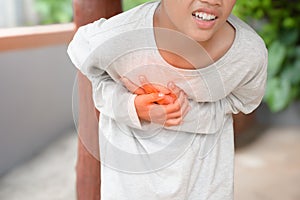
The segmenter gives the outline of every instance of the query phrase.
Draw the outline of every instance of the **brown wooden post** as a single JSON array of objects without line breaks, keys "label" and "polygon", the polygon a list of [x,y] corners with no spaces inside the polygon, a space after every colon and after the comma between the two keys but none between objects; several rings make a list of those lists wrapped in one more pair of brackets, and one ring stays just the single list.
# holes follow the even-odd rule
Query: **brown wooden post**
[{"label": "brown wooden post", "polygon": [[[101,182],[100,173],[99,150],[98,135],[98,126],[99,112],[96,111],[92,100],[92,91],[90,82],[82,73],[78,72],[78,76],[79,106],[78,132],[79,136],[78,145],[78,155],[76,169],[76,178],[77,200],[100,200],[100,186]],[[121,4],[121,0],[73,0],[74,20],[76,28],[102,18],[108,18],[122,11]]]}]

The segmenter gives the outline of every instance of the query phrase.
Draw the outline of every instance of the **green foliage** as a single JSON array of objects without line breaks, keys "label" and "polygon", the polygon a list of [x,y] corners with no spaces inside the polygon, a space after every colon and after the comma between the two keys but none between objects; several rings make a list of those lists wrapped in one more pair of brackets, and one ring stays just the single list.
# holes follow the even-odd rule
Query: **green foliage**
[{"label": "green foliage", "polygon": [[300,38],[299,34],[300,22],[300,2],[293,0],[280,0],[276,1],[268,0],[237,0],[236,6],[233,13],[246,21],[255,28],[265,41],[267,45],[269,52],[268,78],[267,85],[267,89],[264,100],[268,105],[271,111],[276,112],[283,110],[292,102],[300,99]]},{"label": "green foliage", "polygon": [[72,8],[72,0],[35,0],[35,8],[40,17],[40,24],[45,24],[64,23],[71,22],[72,20],[73,13]]},{"label": "green foliage", "polygon": [[123,8],[124,11],[128,10],[134,7],[143,3],[151,1],[152,0],[122,0],[122,4]]},{"label": "green foliage", "polygon": [[[40,24],[47,24],[62,23],[71,22],[72,20],[73,15],[72,8],[72,0],[35,0],[35,4],[34,5],[36,10],[39,15],[40,19]],[[146,2],[151,1],[152,0],[122,0],[123,10],[125,11],[130,9],[136,6]]]}]

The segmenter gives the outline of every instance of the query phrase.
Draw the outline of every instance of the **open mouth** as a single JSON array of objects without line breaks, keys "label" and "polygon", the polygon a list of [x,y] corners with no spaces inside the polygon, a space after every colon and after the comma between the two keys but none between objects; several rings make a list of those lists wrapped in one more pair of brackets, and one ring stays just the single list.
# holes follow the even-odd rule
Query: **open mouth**
[{"label": "open mouth", "polygon": [[216,17],[215,15],[203,12],[199,12],[195,11],[197,12],[192,13],[193,16],[198,19],[204,21],[212,21],[217,19],[217,15]]}]

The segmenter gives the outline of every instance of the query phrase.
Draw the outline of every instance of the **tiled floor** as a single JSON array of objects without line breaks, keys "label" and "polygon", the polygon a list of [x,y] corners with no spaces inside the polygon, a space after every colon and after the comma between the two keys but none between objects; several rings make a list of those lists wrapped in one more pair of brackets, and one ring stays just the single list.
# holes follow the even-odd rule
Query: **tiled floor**
[{"label": "tiled floor", "polygon": [[[236,151],[235,200],[300,200],[300,127],[281,127],[261,128],[251,130],[251,131],[238,139],[238,147]],[[76,158],[76,133],[66,135],[32,160],[15,169],[0,179],[0,200],[75,200],[75,190],[74,186],[75,180],[75,171],[74,167]],[[246,144],[244,143],[249,140],[253,142]]]}]

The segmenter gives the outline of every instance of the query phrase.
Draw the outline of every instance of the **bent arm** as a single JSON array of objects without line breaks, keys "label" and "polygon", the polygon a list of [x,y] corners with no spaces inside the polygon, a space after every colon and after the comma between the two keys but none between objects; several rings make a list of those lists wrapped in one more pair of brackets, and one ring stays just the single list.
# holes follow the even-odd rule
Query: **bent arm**
[{"label": "bent arm", "polygon": [[117,83],[103,70],[102,73],[96,76],[89,76],[89,80],[91,81],[93,90],[93,98],[95,106],[101,113],[121,123],[123,123],[134,128],[141,128],[140,122],[136,112],[134,102],[136,95],[129,92],[121,84]]},{"label": "bent arm", "polygon": [[[237,86],[226,96],[220,99],[213,99],[209,102],[200,102],[190,101],[191,109],[186,117],[184,122],[182,126],[186,129],[193,127],[194,131],[197,133],[213,133],[220,129],[226,115],[236,114],[240,112],[247,114],[251,113],[258,107],[262,100],[264,95],[265,91],[267,76],[267,66],[268,62],[267,51],[265,48],[264,54],[261,58],[261,60],[255,71],[248,76],[248,78],[241,78],[241,83]],[[210,91],[216,93],[216,90],[211,89]],[[220,96],[217,94],[212,94],[212,96]],[[228,83],[232,77],[228,77]],[[236,76],[234,73],[232,76]],[[175,127],[171,127],[172,130]],[[209,81],[212,83],[214,81]]]},{"label": "bent arm", "polygon": [[[215,90],[214,80],[207,80],[211,85],[208,84],[208,88],[211,93],[204,97],[203,99],[209,99],[209,101],[203,102],[197,102],[193,100],[189,100],[189,102],[191,109],[184,119],[184,122],[179,126],[164,127],[167,129],[178,130],[188,132],[204,134],[216,133],[223,125],[224,119],[227,115],[236,114],[240,112],[247,114],[251,113],[255,109],[256,109],[261,102],[265,91],[266,82],[267,60],[267,52],[266,50],[255,70],[250,71],[245,77],[237,77],[241,80],[239,84],[231,87],[234,89],[225,96],[218,93],[219,89]],[[227,77],[226,83],[230,84],[230,80],[234,77]],[[230,76],[236,76],[233,72]],[[207,79],[216,76],[208,76]],[[212,73],[219,73],[217,70]],[[129,88],[133,86],[125,86]],[[210,99],[208,97],[216,97]],[[224,78],[219,80],[224,80]]]},{"label": "bent arm", "polygon": [[99,56],[94,54],[94,50],[89,41],[91,34],[96,27],[100,27],[105,21],[105,19],[101,19],[92,24],[79,28],[75,35],[73,39],[70,43],[68,47],[68,53],[71,60],[75,66],[80,72],[88,78],[92,85],[93,100],[96,108],[104,115],[109,116],[109,117],[127,125],[136,128],[140,128],[140,123],[135,110],[134,104],[134,100],[136,95],[132,94],[125,89],[121,84],[118,84],[112,80],[110,76],[99,65]]}]

